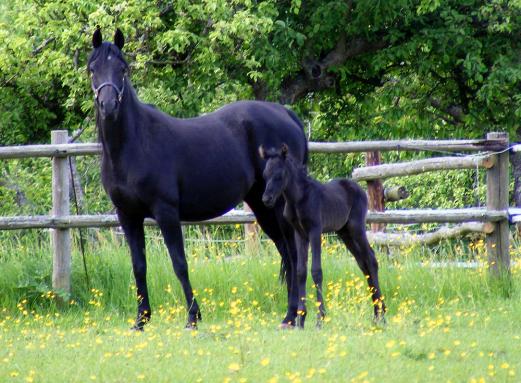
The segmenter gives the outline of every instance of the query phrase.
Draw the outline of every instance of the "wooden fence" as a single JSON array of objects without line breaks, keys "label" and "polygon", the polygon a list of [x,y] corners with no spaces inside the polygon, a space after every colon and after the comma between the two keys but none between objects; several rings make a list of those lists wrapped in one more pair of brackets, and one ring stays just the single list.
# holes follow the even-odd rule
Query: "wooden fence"
[{"label": "wooden fence", "polygon": [[[478,231],[486,233],[489,262],[495,274],[509,271],[508,190],[509,183],[508,168],[509,164],[508,151],[509,144],[508,135],[504,133],[489,133],[485,139],[465,140],[407,140],[325,143],[309,142],[309,150],[316,153],[343,153],[398,150],[407,151],[474,152],[481,153],[462,157],[441,157],[399,164],[388,164],[355,169],[353,179],[360,181],[415,174],[428,171],[447,169],[487,169],[487,208],[401,210],[390,210],[383,212],[368,212],[367,223],[465,223],[461,226],[418,239],[423,243],[429,243],[432,237],[457,235],[471,231]],[[40,157],[51,157],[53,162],[52,171],[52,211],[50,216],[34,216],[0,217],[0,230],[36,228],[52,228],[53,260],[53,288],[70,292],[71,244],[70,229],[86,227],[112,227],[120,225],[115,215],[71,215],[69,201],[68,156],[101,155],[101,145],[96,143],[68,143],[67,131],[52,131],[51,145],[39,145],[0,147],[0,159]],[[255,219],[252,213],[234,211],[209,221],[184,223],[189,224],[208,224],[253,223]],[[406,243],[413,239],[375,233],[371,239],[378,243]],[[145,220],[146,225],[154,225],[154,220]]]}]

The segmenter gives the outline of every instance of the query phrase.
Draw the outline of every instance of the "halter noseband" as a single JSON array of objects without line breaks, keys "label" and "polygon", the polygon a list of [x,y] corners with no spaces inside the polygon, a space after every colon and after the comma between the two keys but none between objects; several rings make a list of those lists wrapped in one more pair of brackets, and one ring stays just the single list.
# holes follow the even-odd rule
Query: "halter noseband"
[{"label": "halter noseband", "polygon": [[98,101],[99,93],[103,87],[108,86],[112,86],[116,92],[117,94],[118,101],[120,102],[122,101],[123,93],[125,89],[125,78],[124,76],[122,82],[123,84],[120,90],[113,82],[107,81],[109,82],[104,82],[97,87],[94,87],[94,85],[92,85],[92,89],[93,89],[95,97],[94,97],[96,101]]}]

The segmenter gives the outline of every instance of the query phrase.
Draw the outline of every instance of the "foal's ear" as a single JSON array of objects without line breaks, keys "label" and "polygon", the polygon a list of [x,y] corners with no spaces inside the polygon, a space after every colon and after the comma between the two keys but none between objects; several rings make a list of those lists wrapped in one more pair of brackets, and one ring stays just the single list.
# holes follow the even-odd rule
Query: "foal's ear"
[{"label": "foal's ear", "polygon": [[118,28],[115,33],[114,38],[114,44],[121,50],[122,50],[125,42],[124,36],[120,29]]},{"label": "foal's ear", "polygon": [[283,143],[281,147],[281,153],[284,159],[285,158],[286,158],[289,151],[289,149],[286,143]]},{"label": "foal's ear", "polygon": [[258,149],[259,154],[261,159],[265,159],[266,155],[265,150],[263,146],[264,145],[260,145]]},{"label": "foal's ear", "polygon": [[102,45],[102,37],[101,30],[99,25],[98,24],[92,38],[92,43],[94,48],[97,48]]}]

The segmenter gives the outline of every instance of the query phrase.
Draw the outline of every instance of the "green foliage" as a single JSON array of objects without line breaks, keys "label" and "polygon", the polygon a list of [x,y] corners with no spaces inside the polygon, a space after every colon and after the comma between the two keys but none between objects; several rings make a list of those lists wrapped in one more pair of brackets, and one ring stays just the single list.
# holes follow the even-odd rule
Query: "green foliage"
[{"label": "green foliage", "polygon": [[[48,214],[51,208],[51,162],[45,159],[29,159],[25,160],[12,160],[6,161],[4,165],[0,170],[0,202],[1,215],[43,215]],[[34,174],[38,175],[36,181]]]},{"label": "green foliage", "polygon": [[[2,4],[3,14],[0,20],[0,36],[4,42],[0,50],[0,107],[0,138],[3,143],[23,143],[48,140],[48,130],[59,128],[76,129],[93,111],[85,65],[90,46],[90,38],[96,24],[100,24],[107,40],[116,26],[123,30],[127,41],[125,49],[133,70],[133,80],[144,100],[178,116],[190,116],[210,111],[229,101],[257,96],[256,89],[262,87],[262,97],[277,100],[287,83],[312,60],[319,61],[335,49],[341,37],[345,40],[345,49],[352,49],[356,41],[368,41],[367,48],[338,60],[338,64],[321,68],[335,75],[335,87],[318,93],[311,86],[295,100],[302,116],[320,123],[331,134],[321,134],[315,138],[352,139],[354,129],[356,138],[443,137],[481,136],[489,129],[514,131],[521,106],[517,90],[520,79],[517,32],[521,29],[520,5],[515,1],[434,1],[354,2],[317,0],[305,2],[247,1],[181,1],[151,5],[144,0],[132,0],[124,4],[112,0],[101,4],[91,1],[51,1],[42,6],[38,2],[14,1]],[[457,117],[451,114],[450,107],[460,108]]]},{"label": "green foliage", "polygon": [[[487,131],[508,131],[515,141],[521,109],[519,51],[521,24],[521,6],[518,1],[448,0],[349,1],[329,0],[292,1],[208,0],[151,3],[143,0],[97,2],[0,0],[0,144],[48,143],[50,130],[88,128],[82,139],[89,142],[95,139],[92,94],[85,69],[95,25],[101,25],[105,40],[110,40],[115,27],[122,29],[126,38],[125,52],[132,69],[132,80],[142,100],[155,104],[164,111],[182,117],[206,113],[236,99],[255,98],[289,102],[311,128],[310,139],[316,141],[413,138],[482,138]],[[364,160],[356,156],[342,158],[313,157],[311,170],[320,180],[345,175]],[[469,188],[468,179],[464,177],[462,188]],[[98,175],[84,174],[95,182]],[[43,199],[32,202],[45,205],[47,201]],[[106,206],[104,199],[94,210]],[[33,182],[43,186],[44,179]]]}]

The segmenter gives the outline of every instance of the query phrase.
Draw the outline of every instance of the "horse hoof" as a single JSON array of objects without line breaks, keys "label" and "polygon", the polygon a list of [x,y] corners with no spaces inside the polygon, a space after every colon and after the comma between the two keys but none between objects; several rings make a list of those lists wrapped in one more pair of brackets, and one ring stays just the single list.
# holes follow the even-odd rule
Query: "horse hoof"
[{"label": "horse hoof", "polygon": [[303,329],[305,324],[305,320],[307,315],[307,312],[304,310],[299,310],[297,313],[296,321],[296,325],[299,329]]},{"label": "horse hoof", "polygon": [[137,325],[137,324],[133,326],[130,329],[130,331],[135,332],[144,332],[144,326],[142,325]]},{"label": "horse hoof", "polygon": [[388,324],[387,323],[385,316],[381,315],[380,315],[373,317],[373,323],[375,326],[384,327]]},{"label": "horse hoof", "polygon": [[279,325],[279,329],[284,330],[292,330],[296,327],[295,326],[292,322],[284,322]]},{"label": "horse hoof", "polygon": [[198,330],[197,323],[195,322],[188,322],[185,326],[185,330],[191,331],[195,331]]}]

